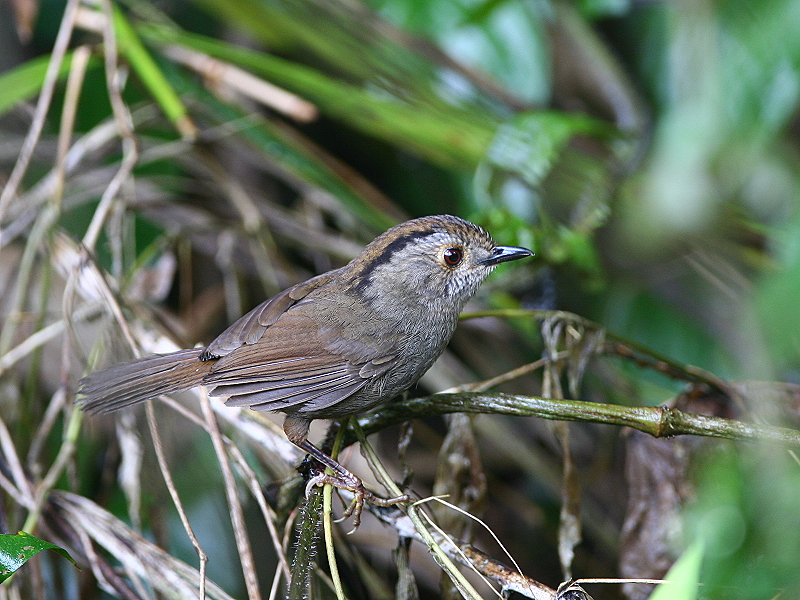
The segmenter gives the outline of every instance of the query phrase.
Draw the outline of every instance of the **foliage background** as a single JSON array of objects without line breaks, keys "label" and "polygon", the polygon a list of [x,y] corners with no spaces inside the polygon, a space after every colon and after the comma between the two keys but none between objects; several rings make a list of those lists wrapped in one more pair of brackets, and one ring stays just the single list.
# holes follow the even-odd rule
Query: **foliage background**
[{"label": "foliage background", "polygon": [[[776,424],[796,424],[800,279],[798,100],[800,93],[800,3],[795,0],[638,2],[622,0],[388,0],[369,3],[314,0],[212,0],[69,4],[78,21],[49,109],[37,115],[34,109],[66,3],[11,0],[0,3],[0,315],[0,403],[3,489],[0,530],[58,534],[57,518],[81,509],[52,490],[69,490],[106,508],[176,557],[198,564],[159,474],[144,416],[86,420],[71,408],[77,380],[86,369],[132,356],[120,325],[127,322],[139,351],[201,343],[269,294],[349,260],[375,234],[407,217],[451,211],[485,225],[499,242],[533,247],[537,260],[500,269],[487,283],[473,306],[572,311],[683,366],[695,365],[736,386],[741,404],[674,380],[625,356],[599,356],[581,376],[575,398],[628,405],[664,405]],[[571,574],[582,577],[657,576],[693,540],[704,540],[703,595],[724,598],[795,597],[800,587],[799,467],[794,454],[773,446],[688,439],[655,442],[604,424],[570,427],[571,461],[564,458],[559,429],[534,419],[482,415],[465,425],[438,417],[416,422],[407,457],[416,493],[447,489],[469,510],[484,517],[527,575],[554,587],[564,578],[558,552],[577,543]],[[170,409],[158,408],[158,426],[175,483],[209,561],[209,577],[236,598],[247,594],[223,485],[211,438]],[[591,354],[585,331],[543,333],[532,319],[465,321],[449,351],[413,393],[418,395],[490,377],[564,348],[568,340]],[[394,538],[373,521],[341,546],[349,598],[395,595]],[[56,557],[39,556],[26,574],[0,589],[0,597],[104,597],[92,568],[76,573]],[[242,501],[264,596],[276,571],[274,551],[253,497]],[[294,456],[263,453],[251,439],[236,439],[261,483],[291,478]],[[423,550],[411,559],[423,598],[454,593],[438,586],[440,574]],[[561,389],[546,377],[528,375],[500,388],[536,396]],[[396,427],[373,442],[400,478]],[[642,587],[587,587],[596,598],[642,597]],[[43,126],[26,170],[14,169],[36,122]],[[462,522],[448,525],[459,535],[496,550],[488,537]],[[566,517],[583,514],[582,543],[564,526]],[[58,539],[87,564],[85,540]],[[466,463],[459,482],[444,465]],[[293,93],[288,100],[264,81]],[[150,595],[149,583],[130,594]],[[561,478],[574,465],[577,480]],[[106,25],[115,10],[114,35]]]}]

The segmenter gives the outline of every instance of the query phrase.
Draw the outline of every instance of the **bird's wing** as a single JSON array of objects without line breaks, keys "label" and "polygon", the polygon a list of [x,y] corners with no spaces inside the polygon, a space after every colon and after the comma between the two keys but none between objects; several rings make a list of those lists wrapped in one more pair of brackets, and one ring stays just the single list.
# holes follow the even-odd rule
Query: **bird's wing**
[{"label": "bird's wing", "polygon": [[288,309],[295,305],[315,289],[331,281],[337,275],[339,271],[330,271],[289,288],[258,305],[231,325],[209,344],[200,357],[201,361],[224,357],[243,346],[255,344],[261,339],[268,327],[275,323]]},{"label": "bird's wing", "polygon": [[210,394],[217,396],[231,396],[226,403],[233,406],[248,406],[257,410],[282,410],[289,409],[293,412],[310,413],[333,406],[352,395],[396,364],[396,358],[387,348],[361,343],[343,343],[340,338],[332,344],[330,330],[308,315],[310,311],[290,309],[263,330],[258,340],[241,345],[218,360],[203,382],[216,388]]}]

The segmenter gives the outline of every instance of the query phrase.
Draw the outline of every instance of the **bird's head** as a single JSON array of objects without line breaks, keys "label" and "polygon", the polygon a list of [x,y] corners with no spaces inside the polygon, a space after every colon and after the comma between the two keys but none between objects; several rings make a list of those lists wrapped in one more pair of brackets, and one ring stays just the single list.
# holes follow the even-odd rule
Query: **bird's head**
[{"label": "bird's head", "polygon": [[532,252],[526,248],[496,245],[489,234],[481,227],[458,217],[447,215],[439,215],[414,219],[391,228],[379,236],[349,265],[354,289],[367,300],[380,300],[391,298],[391,302],[401,302],[407,297],[409,304],[428,303],[432,306],[448,302],[458,312],[492,270],[500,263],[531,256]]}]

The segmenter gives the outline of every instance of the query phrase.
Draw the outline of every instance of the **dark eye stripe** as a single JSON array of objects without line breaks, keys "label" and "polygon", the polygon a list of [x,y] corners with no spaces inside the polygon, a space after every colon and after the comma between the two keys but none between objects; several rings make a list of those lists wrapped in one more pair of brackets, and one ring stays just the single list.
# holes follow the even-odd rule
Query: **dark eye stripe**
[{"label": "dark eye stripe", "polygon": [[415,231],[404,236],[394,239],[381,250],[379,254],[366,263],[360,273],[356,287],[357,291],[363,292],[369,281],[371,275],[379,265],[388,263],[396,252],[400,252],[403,248],[419,239],[432,235],[435,231],[431,229],[424,229],[426,230]]}]

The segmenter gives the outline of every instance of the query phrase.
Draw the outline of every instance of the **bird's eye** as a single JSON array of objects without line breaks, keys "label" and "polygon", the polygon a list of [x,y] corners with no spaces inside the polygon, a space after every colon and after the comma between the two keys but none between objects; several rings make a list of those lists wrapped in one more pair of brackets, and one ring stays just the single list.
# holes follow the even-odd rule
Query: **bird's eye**
[{"label": "bird's eye", "polygon": [[451,267],[456,267],[462,262],[463,258],[463,250],[458,247],[448,247],[444,252],[442,256],[444,262],[446,266]]}]

